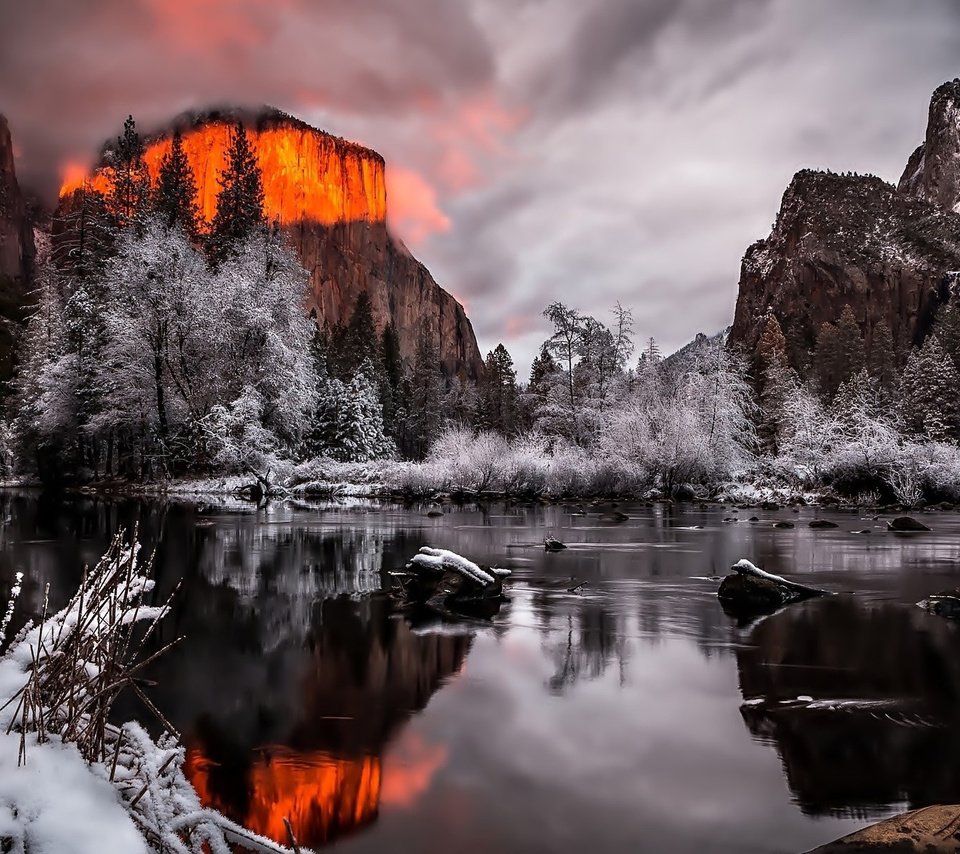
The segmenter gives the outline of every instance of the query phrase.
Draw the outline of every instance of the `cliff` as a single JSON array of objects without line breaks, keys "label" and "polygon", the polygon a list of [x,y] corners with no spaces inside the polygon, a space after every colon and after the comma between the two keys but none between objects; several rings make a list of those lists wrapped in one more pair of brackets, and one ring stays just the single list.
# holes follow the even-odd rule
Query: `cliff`
[{"label": "cliff", "polygon": [[13,145],[6,119],[0,114],[0,381],[9,379],[12,373],[15,339],[29,304],[30,284],[34,255],[34,240],[25,200],[18,183],[15,170]]},{"label": "cliff", "polygon": [[944,209],[960,213],[960,79],[941,85],[934,93],[930,102],[925,140],[912,154],[898,185],[900,191],[912,197],[923,199]]},{"label": "cliff", "polygon": [[771,235],[748,248],[742,263],[738,297],[730,340],[753,350],[760,324],[768,309],[773,311],[787,335],[812,347],[821,323],[836,321],[846,303],[854,309],[869,348],[873,330],[881,319],[888,323],[898,347],[909,346],[923,339],[937,305],[946,297],[947,272],[960,270],[960,217],[903,194],[876,177],[805,171],[798,172],[786,191]]},{"label": "cliff", "polygon": [[845,304],[852,306],[869,349],[875,326],[884,319],[893,333],[896,346],[901,350],[923,341],[938,305],[950,296],[950,287],[960,266],[960,80],[939,87],[931,99],[926,139],[910,158],[897,189],[874,176],[842,175],[805,170],[797,173],[785,193],[771,235],[748,248],[742,262],[737,303],[730,340],[750,352],[755,345],[761,321],[768,310],[772,310],[789,339],[812,348],[820,324],[837,320]]},{"label": "cliff", "polygon": [[[482,369],[482,359],[471,324],[462,306],[435,282],[427,270],[389,235],[386,223],[387,207],[384,160],[377,152],[325,133],[279,111],[267,109],[252,114],[231,110],[181,117],[165,130],[146,139],[145,161],[154,180],[175,128],[182,133],[186,153],[197,180],[199,209],[208,223],[215,214],[219,175],[225,166],[231,131],[238,119],[244,122],[262,174],[267,219],[280,223],[311,277],[311,288],[306,308],[320,323],[348,320],[360,293],[368,291],[379,330],[392,320],[397,327],[402,355],[412,361],[422,329],[430,329],[439,344],[445,372],[475,378]],[[94,188],[105,189],[109,181],[100,169],[91,178]],[[81,181],[63,184],[60,199],[67,198]]]}]

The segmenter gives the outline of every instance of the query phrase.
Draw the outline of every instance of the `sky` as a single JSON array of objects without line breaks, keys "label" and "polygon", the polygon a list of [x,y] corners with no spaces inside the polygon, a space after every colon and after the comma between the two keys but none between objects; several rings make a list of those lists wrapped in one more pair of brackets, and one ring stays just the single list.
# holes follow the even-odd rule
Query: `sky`
[{"label": "sky", "polygon": [[0,109],[11,121],[21,182],[53,198],[65,163],[92,159],[103,140],[116,135],[129,112],[146,131],[182,111],[220,104],[271,104],[335,134],[375,147],[387,159],[389,226],[466,307],[484,353],[503,341],[524,376],[548,329],[541,310],[556,299],[609,323],[616,302],[633,309],[637,341],[653,336],[667,353],[701,332],[714,333],[732,321],[741,256],[749,244],[767,235],[792,173],[805,167],[871,172],[896,183],[909,154],[922,139],[930,94],[937,85],[960,75],[960,2],[952,0],[349,0],[0,0]]}]

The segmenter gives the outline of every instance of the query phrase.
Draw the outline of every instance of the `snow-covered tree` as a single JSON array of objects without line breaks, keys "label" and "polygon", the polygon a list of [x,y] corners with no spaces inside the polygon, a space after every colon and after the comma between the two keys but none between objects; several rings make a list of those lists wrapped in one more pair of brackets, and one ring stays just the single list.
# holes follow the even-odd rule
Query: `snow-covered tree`
[{"label": "snow-covered tree", "polygon": [[952,360],[945,352],[935,334],[929,336],[920,349],[913,350],[909,356],[901,378],[901,411],[905,427],[911,434],[939,441],[956,436],[960,422],[960,377]]},{"label": "snow-covered tree", "polygon": [[393,455],[395,448],[384,427],[381,405],[377,385],[371,378],[372,366],[368,361],[347,383],[335,377],[321,381],[315,425],[311,437],[311,452],[345,462],[365,462]]}]

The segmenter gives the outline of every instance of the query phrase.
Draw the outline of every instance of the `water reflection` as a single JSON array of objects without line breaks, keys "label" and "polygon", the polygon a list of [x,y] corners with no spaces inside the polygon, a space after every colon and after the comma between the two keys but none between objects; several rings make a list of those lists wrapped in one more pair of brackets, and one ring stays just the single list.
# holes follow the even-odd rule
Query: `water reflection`
[{"label": "water reflection", "polygon": [[[206,801],[264,834],[283,840],[288,817],[303,845],[333,844],[344,854],[386,850],[548,852],[559,850],[713,852],[806,850],[863,823],[843,816],[884,815],[904,805],[960,799],[960,681],[957,628],[911,605],[931,590],[956,586],[960,516],[937,516],[932,534],[913,539],[849,534],[865,524],[855,515],[834,514],[839,530],[810,532],[801,513],[795,530],[774,530],[770,521],[723,523],[724,510],[633,507],[623,525],[604,524],[598,507],[508,506],[448,508],[444,517],[429,520],[422,509],[372,506],[236,508],[0,493],[0,596],[18,569],[27,572],[24,604],[37,609],[48,581],[54,608],[76,587],[83,562],[97,559],[117,527],[139,523],[147,551],[157,548],[158,599],[180,590],[155,642],[187,639],[151,668],[153,700],[182,732],[189,748],[188,771]],[[458,632],[416,629],[389,613],[387,576],[425,543],[454,550],[486,563],[512,567],[510,602],[487,629],[472,624]],[[857,590],[859,595],[798,605],[744,630],[722,615],[710,579],[741,557],[822,587]],[[550,531],[571,546],[561,554],[544,554],[541,540]],[[800,698],[861,701],[841,709],[812,708]],[[117,714],[147,717],[129,698]]]},{"label": "water reflection", "polygon": [[737,668],[745,704],[740,711],[754,738],[777,747],[789,785],[802,809],[812,814],[828,813],[872,817],[888,813],[890,805],[905,804],[911,808],[934,803],[954,803],[960,800],[960,659],[957,655],[958,626],[907,607],[886,604],[863,608],[851,595],[792,607],[760,622],[737,652]]}]

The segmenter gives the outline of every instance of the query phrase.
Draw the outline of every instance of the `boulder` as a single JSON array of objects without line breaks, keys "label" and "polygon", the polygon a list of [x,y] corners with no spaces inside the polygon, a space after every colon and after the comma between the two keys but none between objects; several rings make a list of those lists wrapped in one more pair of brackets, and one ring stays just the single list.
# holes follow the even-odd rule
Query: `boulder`
[{"label": "boulder", "polygon": [[394,584],[392,596],[399,609],[408,611],[425,608],[446,617],[468,616],[489,618],[495,615],[505,598],[502,583],[511,570],[480,565],[451,551],[424,546],[407,564],[403,571],[390,573]]},{"label": "boulder", "polygon": [[725,612],[735,617],[749,617],[769,613],[787,604],[821,596],[832,595],[827,591],[806,586],[766,572],[746,560],[741,560],[731,568],[736,574],[725,576],[718,590],[718,597]]},{"label": "boulder", "polygon": [[954,590],[932,594],[927,598],[918,603],[918,606],[931,613],[940,616],[952,619],[960,619],[960,590]]},{"label": "boulder", "polygon": [[887,523],[887,527],[889,531],[898,532],[926,532],[931,530],[928,526],[909,516],[901,516],[895,518]]},{"label": "boulder", "polygon": [[861,854],[885,852],[897,852],[901,854],[956,854],[960,849],[960,805],[943,806],[937,805],[902,814],[873,825],[813,850],[808,854]]},{"label": "boulder", "polygon": [[816,519],[809,522],[809,527],[813,529],[835,529],[839,527],[838,524],[828,520],[822,519]]},{"label": "boulder", "polygon": [[567,549],[567,545],[560,541],[551,535],[546,537],[544,540],[544,549],[548,552],[558,552]]},{"label": "boulder", "polygon": [[785,521],[779,521],[774,524],[773,528],[784,529],[791,529],[795,528],[795,524],[791,522]]}]

